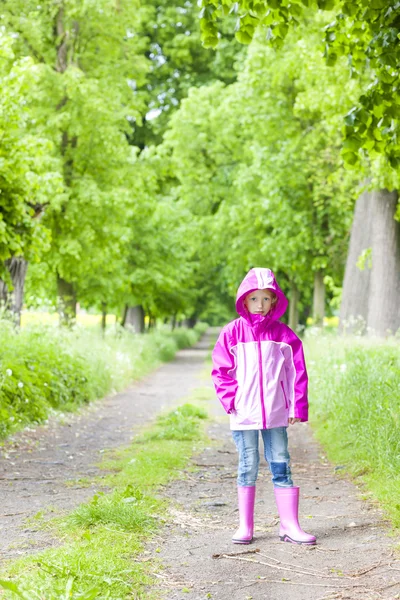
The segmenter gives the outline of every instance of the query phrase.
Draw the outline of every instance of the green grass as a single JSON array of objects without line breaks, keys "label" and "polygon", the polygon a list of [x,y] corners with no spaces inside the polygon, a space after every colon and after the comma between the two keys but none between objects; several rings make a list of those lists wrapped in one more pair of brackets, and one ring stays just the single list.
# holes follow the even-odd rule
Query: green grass
[{"label": "green grass", "polygon": [[201,323],[193,330],[181,328],[175,332],[157,330],[143,335],[136,335],[124,330],[109,330],[104,339],[99,332],[77,327],[73,330],[43,325],[28,327],[17,333],[9,322],[0,320],[0,439],[27,425],[43,422],[54,411],[71,411],[84,404],[102,397],[111,392],[123,389],[128,383],[141,377],[161,363],[172,359],[178,348],[193,345],[207,326]]},{"label": "green grass", "polygon": [[190,457],[206,443],[203,424],[207,418],[203,408],[188,403],[165,415],[161,415],[153,425],[136,438],[130,447],[115,451],[104,460],[103,469],[114,471],[101,480],[101,485],[110,487],[113,491],[109,493],[97,493],[90,501],[79,506],[66,517],[52,521],[46,525],[60,539],[60,546],[8,564],[0,585],[5,591],[2,597],[12,600],[19,598],[33,600],[88,599],[92,598],[118,600],[127,598],[157,600],[149,589],[154,580],[151,574],[156,567],[149,562],[141,562],[140,557],[144,542],[153,536],[169,516],[166,500],[156,496],[159,487],[176,478],[184,477],[183,469],[187,467]]},{"label": "green grass", "polygon": [[203,409],[196,407],[191,404],[185,404],[164,416],[158,418],[157,426],[153,430],[148,432],[143,435],[143,439],[147,441],[156,439],[171,440],[193,440],[197,438],[198,424],[198,419],[207,419],[207,414]]},{"label": "green grass", "polygon": [[347,472],[358,478],[386,510],[394,526],[400,528],[400,348],[398,340],[382,342],[348,337],[324,337],[307,339],[305,347],[310,381],[310,410],[312,427],[325,449],[330,460],[346,467]]}]

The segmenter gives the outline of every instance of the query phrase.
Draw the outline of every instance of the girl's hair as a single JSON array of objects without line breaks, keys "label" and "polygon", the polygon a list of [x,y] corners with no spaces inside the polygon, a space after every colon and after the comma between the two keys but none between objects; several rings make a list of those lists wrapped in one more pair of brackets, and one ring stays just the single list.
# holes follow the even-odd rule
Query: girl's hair
[{"label": "girl's hair", "polygon": [[270,293],[272,297],[271,302],[272,306],[274,304],[276,304],[278,298],[277,297],[276,293],[271,289],[269,289],[267,288]]}]

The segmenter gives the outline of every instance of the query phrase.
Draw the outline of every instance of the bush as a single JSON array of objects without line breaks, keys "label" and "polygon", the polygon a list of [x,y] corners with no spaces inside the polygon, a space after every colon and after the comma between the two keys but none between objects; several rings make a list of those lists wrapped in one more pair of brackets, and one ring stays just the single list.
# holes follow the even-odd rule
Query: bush
[{"label": "bush", "polygon": [[178,328],[172,331],[172,335],[179,349],[187,348],[193,346],[197,340],[199,336],[197,332],[194,329]]},{"label": "bush", "polygon": [[[161,362],[171,360],[180,346],[172,333],[155,331],[144,335],[136,335],[124,330],[109,330],[104,339],[100,333],[79,327],[69,330],[48,325],[36,325],[16,332],[10,323],[0,320],[0,438],[30,423],[37,423],[46,419],[53,409],[69,411],[113,391],[123,389],[129,382],[142,376]],[[186,338],[187,342],[194,343],[200,334],[190,331]]]}]

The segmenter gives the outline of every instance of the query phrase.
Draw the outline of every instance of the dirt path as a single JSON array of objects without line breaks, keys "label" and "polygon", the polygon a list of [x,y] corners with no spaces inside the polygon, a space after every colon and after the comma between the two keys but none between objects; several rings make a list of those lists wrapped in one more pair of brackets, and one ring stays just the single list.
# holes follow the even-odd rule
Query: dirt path
[{"label": "dirt path", "polygon": [[[279,542],[277,535],[278,524],[272,489],[266,468],[262,469],[257,488],[255,543],[246,547],[232,545],[230,539],[237,523],[236,492],[236,455],[226,417],[216,401],[209,404],[214,416],[209,432],[213,444],[192,461],[199,470],[186,473],[185,480],[172,483],[165,493],[173,502],[169,524],[148,547],[145,558],[151,557],[163,567],[155,573],[161,585],[152,591],[157,598],[171,600],[266,600],[400,599],[400,563],[392,550],[397,541],[388,535],[389,529],[378,509],[360,499],[360,492],[325,460],[307,425],[296,425],[290,431],[294,481],[302,487],[301,511],[303,528],[318,535],[318,546],[306,548]],[[46,427],[19,434],[2,450],[0,462],[0,550],[2,559],[40,550],[56,542],[45,532],[36,530],[26,519],[39,511],[66,511],[92,496],[96,488],[64,483],[100,474],[96,466],[103,450],[126,444],[139,429],[162,409],[180,403],[195,388],[210,384],[209,379],[204,379],[204,363],[210,340],[206,336],[195,349],[178,352],[177,358],[126,391],[93,405],[79,415],[70,416],[64,424],[53,421]],[[250,550],[253,554],[239,554]]]},{"label": "dirt path", "polygon": [[16,434],[0,451],[0,561],[43,549],[55,543],[48,533],[37,529],[30,518],[40,511],[52,514],[71,509],[92,496],[98,487],[73,484],[76,480],[102,474],[96,466],[105,450],[127,444],[141,427],[162,410],[181,402],[195,388],[201,386],[200,377],[210,345],[210,338],[206,335],[195,348],[178,352],[174,360],[162,366],[138,383],[133,385],[125,391],[92,404],[77,415],[67,415],[63,423],[55,419],[50,420],[49,425]]},{"label": "dirt path", "polygon": [[159,593],[169,600],[319,600],[348,599],[371,600],[400,598],[400,554],[393,549],[400,540],[390,536],[390,529],[381,511],[375,506],[361,499],[361,491],[340,476],[340,468],[335,468],[326,460],[320,447],[313,439],[309,425],[298,424],[290,428],[289,432],[294,482],[301,487],[301,523],[304,529],[318,536],[318,545],[313,547],[297,546],[279,541],[277,513],[267,467],[260,468],[256,502],[256,530],[254,543],[248,546],[232,545],[231,537],[237,526],[236,483],[237,456],[226,417],[215,401],[213,405],[215,419],[208,433],[215,443],[192,461],[199,471],[187,474],[186,480],[174,482],[166,494],[174,503],[170,522],[159,539],[150,545],[148,552],[155,560],[160,560],[165,569],[159,577]]}]

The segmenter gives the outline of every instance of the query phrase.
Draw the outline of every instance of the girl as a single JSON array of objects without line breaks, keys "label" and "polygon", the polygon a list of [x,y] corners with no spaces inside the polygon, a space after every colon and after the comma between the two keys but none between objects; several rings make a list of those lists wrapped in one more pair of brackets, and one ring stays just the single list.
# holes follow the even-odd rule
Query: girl
[{"label": "girl", "polygon": [[270,269],[254,268],[248,272],[237,292],[236,309],[240,317],[226,325],[221,332],[212,354],[213,362],[212,375],[217,395],[225,410],[230,416],[230,425],[239,456],[237,485],[238,489],[239,527],[232,539],[233,543],[248,544],[253,540],[255,489],[259,465],[259,432],[263,440],[265,458],[269,464],[280,521],[280,539],[291,543],[314,545],[317,539],[301,529],[298,520],[299,488],[294,486],[291,477],[287,432],[288,424],[308,421],[307,375],[301,341],[289,327],[278,320],[286,310],[288,302]]}]

